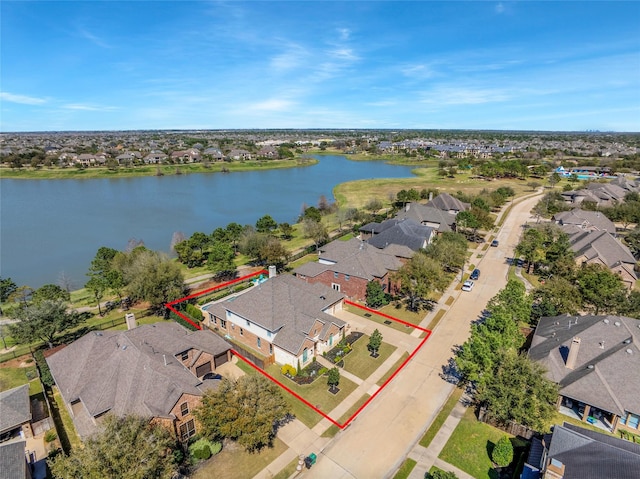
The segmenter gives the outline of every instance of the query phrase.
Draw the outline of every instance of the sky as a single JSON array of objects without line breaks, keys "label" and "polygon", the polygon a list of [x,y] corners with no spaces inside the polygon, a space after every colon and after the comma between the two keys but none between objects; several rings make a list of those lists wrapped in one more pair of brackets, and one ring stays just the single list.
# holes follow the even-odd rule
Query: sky
[{"label": "sky", "polygon": [[0,132],[166,129],[342,128],[367,129],[480,129],[578,131],[640,131],[640,1],[447,2],[291,1],[214,2],[168,1],[1,1],[0,6]]}]

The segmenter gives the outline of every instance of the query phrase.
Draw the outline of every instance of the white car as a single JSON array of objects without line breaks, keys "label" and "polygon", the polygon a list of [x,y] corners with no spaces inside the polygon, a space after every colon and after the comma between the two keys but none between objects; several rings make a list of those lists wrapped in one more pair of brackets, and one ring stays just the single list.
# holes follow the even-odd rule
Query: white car
[{"label": "white car", "polygon": [[465,281],[462,287],[462,291],[470,291],[473,289],[474,283],[473,281],[468,280],[466,281]]}]

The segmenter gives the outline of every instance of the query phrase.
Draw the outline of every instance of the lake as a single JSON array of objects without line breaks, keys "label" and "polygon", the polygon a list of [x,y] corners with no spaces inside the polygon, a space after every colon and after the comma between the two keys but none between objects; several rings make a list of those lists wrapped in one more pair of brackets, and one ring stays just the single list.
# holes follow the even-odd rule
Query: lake
[{"label": "lake", "polygon": [[82,287],[87,280],[86,273],[91,260],[101,245],[124,251],[130,238],[142,239],[147,247],[156,250],[168,251],[173,233],[180,230],[188,237],[195,231],[210,233],[217,227],[224,227],[231,222],[254,225],[257,219],[268,213],[278,222],[295,223],[303,204],[316,205],[321,194],[332,200],[332,189],[339,183],[361,179],[410,177],[412,167],[390,165],[380,161],[351,161],[343,156],[318,156],[319,164],[287,169],[224,173],[209,173],[174,176],[100,179],[25,180],[0,179],[0,276],[12,278],[18,285],[27,284],[33,287],[56,282],[62,271],[72,279],[75,287]]}]

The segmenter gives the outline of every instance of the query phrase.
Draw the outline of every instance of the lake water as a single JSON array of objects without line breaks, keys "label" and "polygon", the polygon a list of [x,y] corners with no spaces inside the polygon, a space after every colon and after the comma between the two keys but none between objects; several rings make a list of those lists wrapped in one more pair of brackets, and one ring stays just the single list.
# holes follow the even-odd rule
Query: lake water
[{"label": "lake water", "polygon": [[316,205],[321,194],[333,199],[332,190],[337,184],[358,179],[411,177],[411,167],[389,165],[381,161],[363,162],[351,161],[342,156],[320,156],[317,165],[287,169],[226,173],[197,174],[174,176],[101,179],[27,180],[0,179],[0,276],[12,278],[18,285],[27,284],[35,288],[47,283],[55,283],[62,271],[72,279],[76,287],[82,287],[87,280],[86,273],[91,261],[100,245],[124,250],[130,238],[142,239],[147,247],[168,252],[173,232],[182,231],[187,237],[197,230],[210,234],[216,227],[223,227],[231,222],[254,225],[257,219],[268,213],[278,222],[295,223],[303,204]]}]

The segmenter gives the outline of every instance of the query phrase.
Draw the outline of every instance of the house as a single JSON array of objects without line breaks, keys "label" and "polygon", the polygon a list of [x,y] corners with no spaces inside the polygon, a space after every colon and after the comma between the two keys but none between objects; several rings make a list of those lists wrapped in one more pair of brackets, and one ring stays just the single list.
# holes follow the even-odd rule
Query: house
[{"label": "house", "polygon": [[272,272],[267,280],[238,295],[234,295],[223,300],[203,306],[204,322],[208,327],[266,358],[268,362],[304,367],[312,361],[313,357],[330,349],[346,334],[349,325],[333,315],[343,308],[344,294],[320,283],[312,284],[290,275],[276,275]]},{"label": "house", "polygon": [[260,157],[272,159],[277,159],[279,156],[278,150],[275,147],[271,146],[264,146],[258,151],[257,156]]},{"label": "house", "polygon": [[374,247],[356,238],[346,241],[336,240],[322,247],[319,252],[319,261],[304,264],[294,270],[294,274],[299,278],[309,283],[320,283],[342,293],[351,298],[362,301],[366,299],[366,292],[367,284],[371,281],[375,281],[382,285],[384,291],[391,293],[394,291],[394,285],[391,279],[391,273],[397,271],[404,263],[394,255]]},{"label": "house", "polygon": [[155,150],[152,150],[150,153],[145,156],[143,160],[145,164],[156,164],[164,162],[167,158],[167,156],[164,152]]},{"label": "house", "polygon": [[220,161],[224,160],[224,155],[220,149],[215,147],[210,147],[203,151],[203,155],[208,156],[212,159],[216,161]]},{"label": "house", "polygon": [[638,278],[635,269],[636,261],[634,257],[627,246],[623,244],[606,231],[585,231],[573,226],[565,226],[561,229],[568,234],[570,244],[575,256],[576,263],[580,265],[585,264],[600,264],[608,268],[613,272],[618,274],[621,280],[627,289],[632,290]]},{"label": "house", "polygon": [[230,346],[222,338],[207,330],[189,332],[174,322],[163,322],[137,327],[124,331],[97,331],[88,333],[46,359],[54,379],[80,436],[85,438],[97,430],[103,417],[109,412],[118,416],[135,414],[163,424],[182,440],[186,440],[195,434],[197,426],[191,412],[200,402],[200,398],[206,390],[217,386],[219,380],[210,379],[217,368],[230,359]]},{"label": "house", "polygon": [[411,257],[413,252],[425,247],[432,242],[435,236],[435,232],[433,228],[422,225],[410,219],[398,220],[400,219],[388,219],[379,224],[375,223],[370,223],[361,228],[362,238],[366,239],[367,243],[380,249],[385,249],[391,245],[396,245],[399,254],[403,254],[399,251],[399,247],[409,252],[409,257]]},{"label": "house", "polygon": [[27,442],[23,441],[12,441],[8,442],[0,443],[0,479],[32,479],[31,469],[27,461],[25,447]]},{"label": "house", "polygon": [[541,439],[533,438],[531,448],[520,479],[601,479],[605,478],[626,479],[636,479],[640,470],[640,445],[622,439],[583,428],[567,423],[561,425],[555,425],[551,434],[547,434]]},{"label": "house", "polygon": [[200,161],[200,151],[195,148],[191,148],[191,149],[175,151],[171,153],[171,159],[175,161],[190,163]]},{"label": "house", "polygon": [[640,424],[640,376],[636,373],[640,368],[640,322],[635,319],[618,316],[564,316],[542,317],[533,335],[528,357],[546,367],[548,378],[560,385],[558,404],[560,412],[593,424],[608,431],[615,431],[620,428],[637,432]]},{"label": "house", "polygon": [[0,442],[9,439],[17,437],[25,438],[29,438],[33,436],[33,431],[31,426],[32,414],[29,393],[29,385],[27,384],[8,390],[0,392]]},{"label": "house", "polygon": [[447,211],[452,214],[456,214],[462,211],[466,211],[470,209],[470,203],[465,203],[450,195],[446,193],[440,193],[440,194],[428,202],[426,206],[434,207],[443,211]]},{"label": "house", "polygon": [[232,160],[248,160],[252,159],[252,155],[249,151],[242,149],[233,149],[228,153],[227,157],[231,159]]},{"label": "house", "polygon": [[427,206],[416,202],[406,203],[404,208],[396,214],[396,218],[400,220],[406,219],[410,219],[420,224],[431,227],[438,233],[455,231],[455,227],[456,215],[432,206]]},{"label": "house", "polygon": [[553,215],[552,220],[561,226],[570,225],[577,227],[584,230],[595,231],[607,231],[614,235],[616,231],[614,223],[601,213],[597,211],[590,211],[574,208],[573,210],[560,212]]}]

